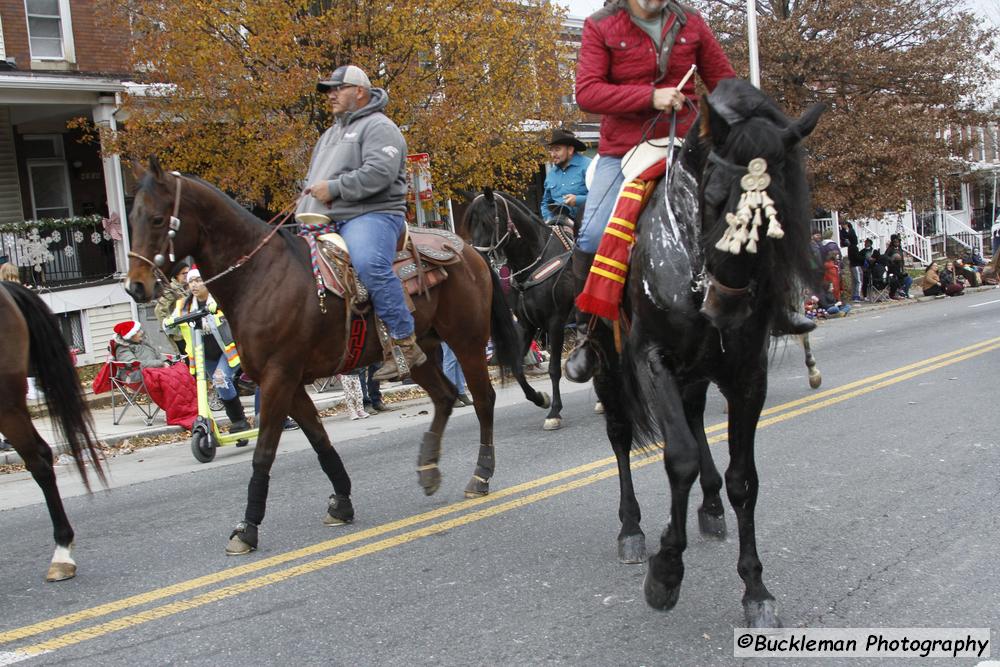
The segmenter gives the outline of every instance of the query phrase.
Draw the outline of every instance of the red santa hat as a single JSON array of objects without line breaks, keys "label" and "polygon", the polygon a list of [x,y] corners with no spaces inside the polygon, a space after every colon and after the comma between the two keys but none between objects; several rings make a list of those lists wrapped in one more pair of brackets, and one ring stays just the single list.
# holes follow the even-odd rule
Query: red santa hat
[{"label": "red santa hat", "polygon": [[138,333],[141,329],[140,323],[136,321],[126,321],[116,324],[113,328],[114,332],[121,338],[125,340],[129,339]]}]

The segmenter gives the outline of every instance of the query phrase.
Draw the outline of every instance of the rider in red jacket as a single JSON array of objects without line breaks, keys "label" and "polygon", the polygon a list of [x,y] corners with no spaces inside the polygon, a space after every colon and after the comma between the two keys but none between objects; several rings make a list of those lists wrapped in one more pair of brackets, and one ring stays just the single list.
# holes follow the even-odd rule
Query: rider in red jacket
[{"label": "rider in red jacket", "polygon": [[[669,0],[613,0],[585,20],[577,66],[576,97],[581,110],[602,114],[598,153],[572,263],[578,293],[582,291],[595,253],[614,206],[617,194],[623,183],[621,168],[622,156],[644,139],[665,137],[670,133],[671,110],[677,112],[677,137],[682,138],[697,115],[683,104],[686,97],[696,100],[694,77],[690,77],[679,92],[677,86],[694,63],[699,76],[711,91],[721,79],[735,77],[734,69],[698,11]],[[597,367],[597,356],[587,340],[590,315],[579,313],[577,319],[577,346],[566,361],[565,374],[572,382],[587,382]]]},{"label": "rider in red jacket", "polygon": [[[686,98],[697,102],[693,77],[689,78],[679,91],[677,87],[693,65],[709,91],[714,90],[719,81],[736,76],[734,70],[711,30],[697,11],[672,0],[612,0],[585,21],[577,66],[576,97],[581,110],[602,114],[598,154],[573,258],[573,268],[578,294],[583,288],[593,259],[623,183],[622,156],[642,140],[669,136],[672,110],[677,114],[676,137],[682,140],[698,113],[684,104]],[[573,382],[587,382],[597,368],[597,355],[587,340],[590,315],[577,313],[577,346],[566,361],[565,376]],[[805,318],[789,314],[792,321],[775,326],[785,333],[803,333],[816,325]]]}]

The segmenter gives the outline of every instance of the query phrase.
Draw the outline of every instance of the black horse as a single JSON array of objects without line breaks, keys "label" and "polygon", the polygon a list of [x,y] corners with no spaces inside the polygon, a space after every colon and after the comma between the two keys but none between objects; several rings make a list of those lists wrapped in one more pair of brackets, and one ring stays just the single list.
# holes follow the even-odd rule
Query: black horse
[{"label": "black horse", "polygon": [[544,430],[560,429],[562,404],[559,386],[561,375],[561,358],[566,324],[573,307],[575,288],[570,264],[573,239],[565,230],[573,224],[546,224],[524,204],[510,196],[487,188],[467,206],[460,230],[477,248],[487,254],[496,269],[505,264],[512,270],[508,300],[522,328],[522,356],[527,353],[531,342],[540,332],[544,335],[550,355],[548,369],[552,385],[551,403],[545,392],[538,392],[528,384],[523,373],[515,376],[529,401],[549,410],[543,425]]},{"label": "black horse", "polygon": [[676,159],[639,221],[626,290],[631,322],[621,357],[616,355],[606,327],[599,328],[603,364],[593,381],[606,410],[607,433],[618,460],[621,487],[619,557],[628,563],[643,560],[645,544],[628,464],[634,436],[642,445],[666,439],[664,459],[672,497],[670,522],[660,538],[660,551],[650,558],[644,589],[648,604],[664,611],[676,605],[684,570],[682,555],[686,547],[686,518],[689,492],[700,472],[704,501],[698,512],[701,531],[709,537],[726,534],[719,475],[709,450],[703,420],[708,384],[715,381],[728,401],[730,463],[725,475],[727,492],[739,525],[738,572],[745,582],[744,611],[749,627],[778,625],[773,597],[762,582],[762,566],[757,555],[754,516],[759,483],[754,461],[754,435],[766,394],[770,332],[777,315],[797,300],[800,286],[812,280],[809,258],[809,195],[799,143],[814,129],[823,107],[813,107],[797,120],[789,120],[769,98],[745,81],[722,81],[702,106],[701,121],[690,130]]}]

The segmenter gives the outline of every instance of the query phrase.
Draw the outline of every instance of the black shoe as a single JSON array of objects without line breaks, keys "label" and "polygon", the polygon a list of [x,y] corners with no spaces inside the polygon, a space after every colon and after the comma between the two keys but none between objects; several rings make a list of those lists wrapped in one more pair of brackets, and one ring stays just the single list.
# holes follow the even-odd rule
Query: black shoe
[{"label": "black shoe", "polygon": [[9,440],[3,438],[0,442],[0,451],[13,451],[13,447]]},{"label": "black shoe", "polygon": [[230,424],[229,433],[236,433],[251,430],[252,426],[251,427],[250,423],[245,419],[235,421]]},{"label": "black shoe", "polygon": [[812,332],[817,326],[815,321],[796,311],[779,311],[772,323],[772,334],[780,336],[789,335],[803,335]]},{"label": "black shoe", "polygon": [[370,406],[374,411],[381,412],[388,411],[389,409],[381,399],[371,402]]},{"label": "black shoe", "polygon": [[285,421],[283,427],[283,431],[290,431],[299,430],[300,427],[295,420],[289,417]]},{"label": "black shoe", "polygon": [[564,373],[567,379],[576,383],[584,383],[590,381],[597,369],[598,364],[598,360],[596,352],[593,347],[588,341],[584,340],[575,348],[574,348],[565,362]]}]

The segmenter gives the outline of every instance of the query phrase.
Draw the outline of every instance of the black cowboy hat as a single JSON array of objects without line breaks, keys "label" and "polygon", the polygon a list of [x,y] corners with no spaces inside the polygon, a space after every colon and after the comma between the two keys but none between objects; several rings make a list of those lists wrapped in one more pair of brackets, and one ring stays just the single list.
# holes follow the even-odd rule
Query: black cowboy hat
[{"label": "black cowboy hat", "polygon": [[558,128],[553,130],[550,140],[547,145],[565,145],[574,147],[578,153],[586,150],[587,146],[575,136],[574,132],[564,129]]}]

